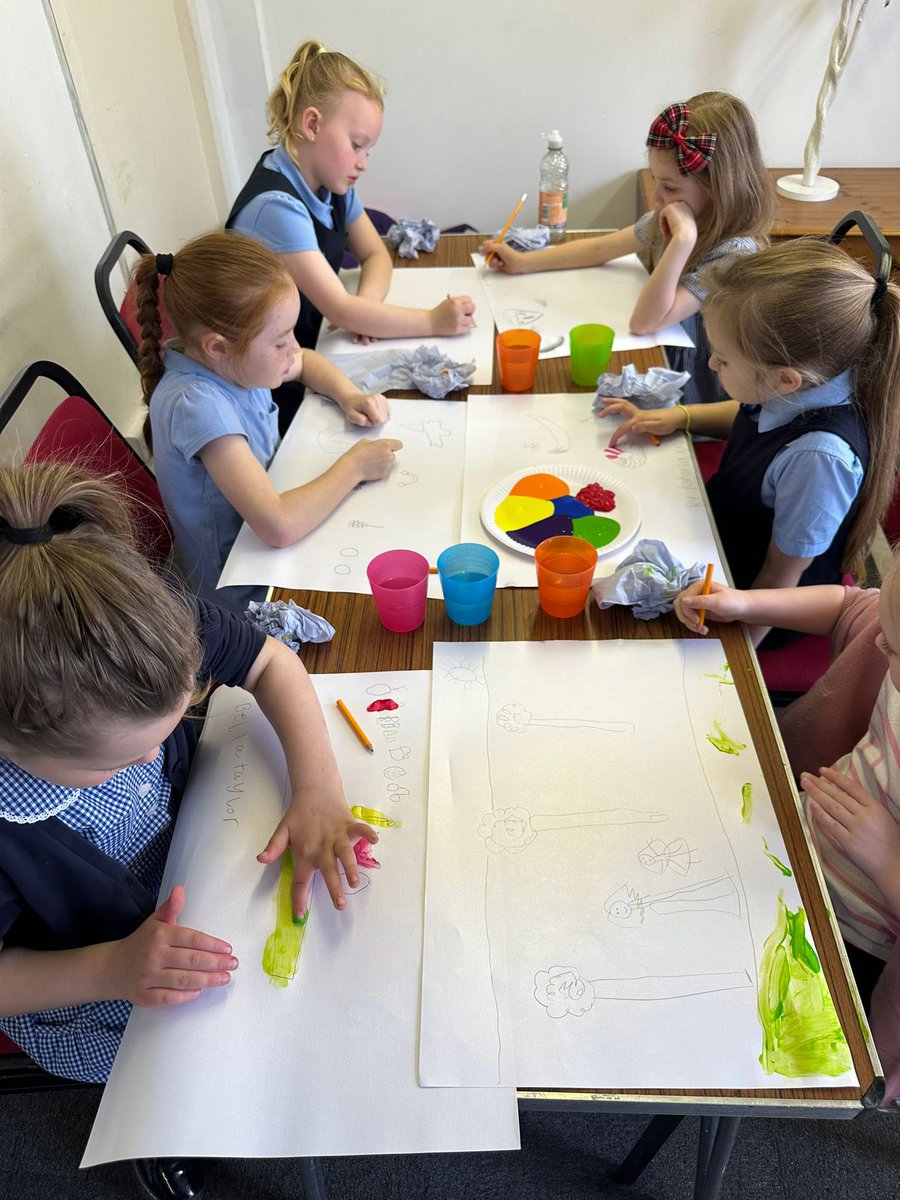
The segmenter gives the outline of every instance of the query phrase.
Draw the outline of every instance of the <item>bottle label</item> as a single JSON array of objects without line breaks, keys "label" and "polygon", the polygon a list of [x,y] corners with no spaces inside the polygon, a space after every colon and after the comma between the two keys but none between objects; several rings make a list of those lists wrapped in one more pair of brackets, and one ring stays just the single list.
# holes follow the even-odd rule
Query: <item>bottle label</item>
[{"label": "bottle label", "polygon": [[567,218],[568,195],[566,191],[545,192],[541,190],[539,202],[539,217],[540,223],[552,229],[565,227]]}]

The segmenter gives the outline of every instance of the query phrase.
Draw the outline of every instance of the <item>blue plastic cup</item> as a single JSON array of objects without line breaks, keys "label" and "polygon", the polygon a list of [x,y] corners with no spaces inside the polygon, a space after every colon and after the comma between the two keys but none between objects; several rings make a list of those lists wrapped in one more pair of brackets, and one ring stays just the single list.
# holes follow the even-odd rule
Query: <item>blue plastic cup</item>
[{"label": "blue plastic cup", "polygon": [[475,543],[465,543],[452,546],[444,550],[436,560],[447,614],[454,623],[464,626],[477,625],[487,620],[492,612],[499,562],[498,555],[489,547]]}]

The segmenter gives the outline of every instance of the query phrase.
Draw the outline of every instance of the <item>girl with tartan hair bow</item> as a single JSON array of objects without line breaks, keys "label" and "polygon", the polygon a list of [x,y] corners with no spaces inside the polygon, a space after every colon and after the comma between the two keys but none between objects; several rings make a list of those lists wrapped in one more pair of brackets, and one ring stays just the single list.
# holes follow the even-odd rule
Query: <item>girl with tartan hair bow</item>
[{"label": "girl with tartan hair bow", "polygon": [[704,92],[666,108],[652,123],[647,139],[650,169],[654,179],[653,209],[627,228],[593,238],[565,242],[536,251],[521,254],[502,242],[486,242],[483,252],[493,251],[492,268],[512,274],[600,265],[634,252],[651,273],[632,314],[629,332],[648,335],[679,321],[695,343],[695,348],[666,347],[671,368],[693,374],[685,390],[687,403],[703,403],[723,399],[714,373],[708,367],[709,352],[701,312],[706,293],[702,277],[705,268],[716,260],[754,253],[766,245],[773,214],[772,187],[761,156],[755,122],[744,102],[726,92]]}]

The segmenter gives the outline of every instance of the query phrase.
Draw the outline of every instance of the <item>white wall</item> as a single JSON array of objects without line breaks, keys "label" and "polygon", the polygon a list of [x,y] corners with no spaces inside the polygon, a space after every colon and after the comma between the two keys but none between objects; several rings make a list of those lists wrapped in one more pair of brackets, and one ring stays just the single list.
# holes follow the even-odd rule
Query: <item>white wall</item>
[{"label": "white wall", "polygon": [[[204,53],[237,58],[238,48],[222,18],[238,28],[248,66],[233,100],[226,94],[219,112],[226,173],[233,194],[265,144],[264,100],[273,77],[306,36],[346,52],[380,74],[388,86],[385,127],[361,191],[366,204],[397,216],[428,217],[443,225],[466,221],[484,230],[501,225],[519,195],[527,189],[526,224],[535,222],[541,130],[560,127],[571,162],[570,223],[575,227],[622,225],[635,217],[634,172],[644,164],[644,141],[650,121],[664,105],[702,90],[720,88],[742,95],[757,117],[768,164],[799,167],[840,6],[839,0],[560,0],[417,0],[333,0],[328,6],[293,0],[194,0],[205,15]],[[827,124],[823,163],[829,166],[900,165],[900,7],[873,0]],[[260,63],[269,61],[272,76],[263,78]]]}]

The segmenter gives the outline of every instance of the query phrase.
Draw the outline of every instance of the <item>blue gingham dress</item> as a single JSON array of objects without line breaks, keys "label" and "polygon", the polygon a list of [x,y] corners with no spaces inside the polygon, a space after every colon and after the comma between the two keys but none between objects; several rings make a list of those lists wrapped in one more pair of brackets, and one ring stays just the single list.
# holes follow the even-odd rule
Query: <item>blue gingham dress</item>
[{"label": "blue gingham dress", "polygon": [[[31,775],[7,760],[0,757],[0,836],[3,821],[28,824],[55,817],[107,855],[130,868],[152,895],[158,894],[174,822],[170,813],[171,786],[163,774],[164,754],[162,747],[154,762],[125,768],[104,784],[90,789],[72,789],[50,784]],[[132,1005],[127,1001],[117,999],[0,1018],[0,1028],[48,1072],[65,1077],[103,1083],[108,1077]]]}]

